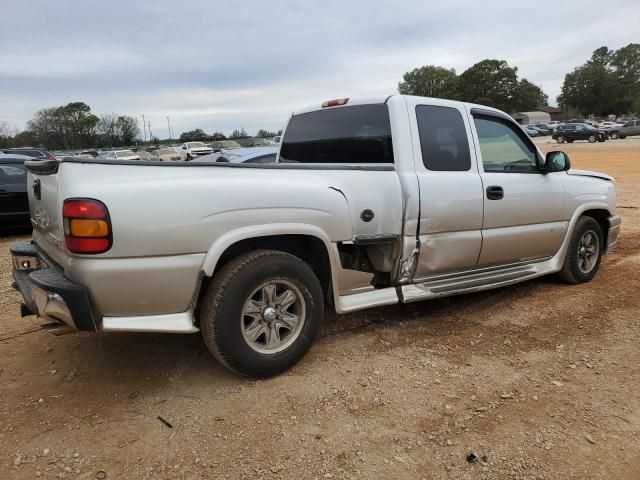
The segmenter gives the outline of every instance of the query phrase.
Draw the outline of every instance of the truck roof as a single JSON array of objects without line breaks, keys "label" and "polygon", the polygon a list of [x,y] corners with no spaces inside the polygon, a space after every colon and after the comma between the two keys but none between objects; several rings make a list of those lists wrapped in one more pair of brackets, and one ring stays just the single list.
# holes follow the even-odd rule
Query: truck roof
[{"label": "truck roof", "polygon": [[[454,100],[425,97],[394,94],[396,95],[392,95],[364,98],[351,98],[339,99],[342,100],[346,100],[346,103],[330,107],[331,108],[338,108],[357,105],[382,104],[386,103],[391,97],[395,97],[418,98],[423,99],[427,98],[433,100],[435,104],[442,102],[467,106],[469,110],[473,108],[477,108],[500,113],[504,115],[504,112],[489,106],[458,101]],[[298,110],[294,111],[292,115],[297,115],[320,110],[327,107],[322,104],[324,103],[318,103],[314,105],[309,105]]]}]

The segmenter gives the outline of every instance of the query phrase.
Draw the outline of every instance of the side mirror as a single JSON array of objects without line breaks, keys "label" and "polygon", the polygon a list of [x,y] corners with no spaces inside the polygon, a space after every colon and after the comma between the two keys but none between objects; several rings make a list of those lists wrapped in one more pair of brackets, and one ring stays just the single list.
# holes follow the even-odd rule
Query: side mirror
[{"label": "side mirror", "polygon": [[545,159],[545,171],[550,173],[554,172],[568,171],[571,167],[569,156],[565,153],[561,151],[551,151],[546,154]]},{"label": "side mirror", "polygon": [[185,150],[188,148],[185,146],[184,146],[181,148]]}]

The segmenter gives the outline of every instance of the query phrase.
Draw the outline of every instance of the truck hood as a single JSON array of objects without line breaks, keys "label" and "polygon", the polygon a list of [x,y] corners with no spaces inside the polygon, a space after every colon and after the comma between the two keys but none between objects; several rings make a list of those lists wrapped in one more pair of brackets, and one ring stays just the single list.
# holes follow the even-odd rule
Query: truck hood
[{"label": "truck hood", "polygon": [[608,181],[612,181],[615,179],[610,176],[603,173],[590,171],[586,170],[571,169],[567,171],[567,174],[572,175],[581,176],[585,176],[603,179]]}]

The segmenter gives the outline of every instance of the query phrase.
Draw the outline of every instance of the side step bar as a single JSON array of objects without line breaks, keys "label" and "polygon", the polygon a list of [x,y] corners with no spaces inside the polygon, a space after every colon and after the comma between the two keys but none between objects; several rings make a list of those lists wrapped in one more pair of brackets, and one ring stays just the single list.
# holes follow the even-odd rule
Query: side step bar
[{"label": "side step bar", "polygon": [[540,274],[540,270],[533,265],[524,265],[514,267],[468,274],[440,279],[429,280],[424,282],[410,285],[405,285],[399,288],[401,299],[404,303],[439,297],[485,290],[524,280],[529,277],[534,278]]}]

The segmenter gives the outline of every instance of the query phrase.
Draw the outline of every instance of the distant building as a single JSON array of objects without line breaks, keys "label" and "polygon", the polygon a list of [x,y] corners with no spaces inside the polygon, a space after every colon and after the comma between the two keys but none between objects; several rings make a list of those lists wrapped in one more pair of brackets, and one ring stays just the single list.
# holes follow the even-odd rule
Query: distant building
[{"label": "distant building", "polygon": [[565,119],[567,112],[565,112],[561,109],[556,107],[544,106],[545,107],[540,107],[536,110],[550,114],[551,120],[561,120]]},{"label": "distant building", "polygon": [[530,112],[518,112],[511,115],[516,121],[516,122],[524,125],[541,123],[545,124],[551,122],[551,114],[541,111],[532,111]]}]

